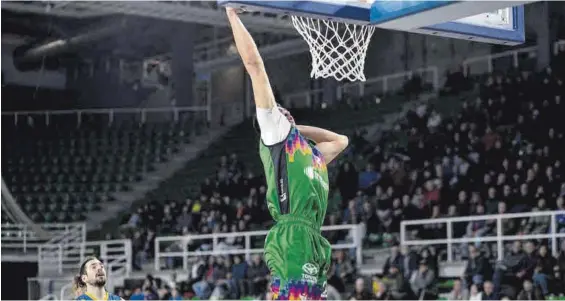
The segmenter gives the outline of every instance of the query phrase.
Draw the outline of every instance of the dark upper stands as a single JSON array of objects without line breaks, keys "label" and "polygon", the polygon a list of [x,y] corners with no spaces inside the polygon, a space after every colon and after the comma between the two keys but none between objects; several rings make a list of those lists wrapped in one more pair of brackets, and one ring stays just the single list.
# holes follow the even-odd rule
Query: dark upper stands
[{"label": "dark upper stands", "polygon": [[19,115],[16,120],[13,116],[5,115],[2,119],[3,178],[22,208],[37,222],[67,222],[84,220],[89,211],[98,210],[107,202],[112,201],[111,192],[128,190],[128,185],[140,180],[144,173],[152,170],[155,163],[168,160],[172,154],[177,152],[181,143],[188,142],[190,128],[185,122],[175,123],[140,123],[134,119],[124,121],[118,113],[111,125],[105,115],[92,115],[84,114],[79,125],[76,115],[51,115],[47,126],[43,115]]}]

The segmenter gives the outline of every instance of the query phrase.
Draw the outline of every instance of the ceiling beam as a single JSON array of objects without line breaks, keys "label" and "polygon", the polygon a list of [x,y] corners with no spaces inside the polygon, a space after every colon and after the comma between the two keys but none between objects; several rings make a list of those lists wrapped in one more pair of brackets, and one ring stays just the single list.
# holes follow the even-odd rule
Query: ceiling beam
[{"label": "ceiling beam", "polygon": [[[228,26],[228,22],[222,7],[218,8],[210,7],[199,7],[192,5],[190,1],[169,2],[143,1],[111,1],[105,2],[95,1],[75,1],[71,2],[66,2],[65,8],[71,6],[75,8],[80,8],[102,12],[111,13],[117,13],[147,17],[151,18],[162,19],[224,27]],[[252,30],[258,32],[280,33],[292,35],[298,35],[288,18],[282,15],[275,15],[271,17],[261,13],[255,13],[241,16],[242,21]]]},{"label": "ceiling beam", "polygon": [[84,18],[105,16],[110,13],[106,11],[94,10],[86,10],[82,9],[78,10],[75,8],[57,5],[46,1],[32,1],[22,2],[2,1],[1,9],[11,10],[16,12],[40,14],[45,15],[52,15],[60,17],[73,18]]},{"label": "ceiling beam", "polygon": [[51,56],[66,52],[72,49],[86,44],[91,43],[113,34],[119,30],[122,30],[131,25],[127,18],[120,18],[111,22],[105,21],[100,25],[94,28],[90,28],[85,32],[68,38],[51,41],[33,47],[14,59],[21,62],[37,60],[47,56]]}]

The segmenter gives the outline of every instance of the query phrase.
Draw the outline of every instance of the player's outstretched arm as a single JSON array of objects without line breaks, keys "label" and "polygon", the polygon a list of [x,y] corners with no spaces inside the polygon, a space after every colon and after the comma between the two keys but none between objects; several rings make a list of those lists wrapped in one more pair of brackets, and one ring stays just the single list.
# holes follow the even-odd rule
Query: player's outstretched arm
[{"label": "player's outstretched arm", "polygon": [[258,108],[269,109],[276,107],[276,104],[273,92],[265,69],[264,64],[256,45],[252,37],[241,21],[235,9],[227,7],[226,10],[233,34],[236,46],[240,56],[247,71],[251,78],[253,91],[256,105]]},{"label": "player's outstretched arm", "polygon": [[348,145],[348,137],[343,135],[338,134],[324,129],[315,127],[302,125],[298,125],[297,128],[303,136],[314,141],[318,149],[322,154],[328,164],[336,158]]}]

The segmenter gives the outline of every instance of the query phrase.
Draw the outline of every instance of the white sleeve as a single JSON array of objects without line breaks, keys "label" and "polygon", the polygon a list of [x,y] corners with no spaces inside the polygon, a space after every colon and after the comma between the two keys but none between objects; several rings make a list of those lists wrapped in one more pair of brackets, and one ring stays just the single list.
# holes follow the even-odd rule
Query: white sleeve
[{"label": "white sleeve", "polygon": [[268,146],[276,144],[283,141],[287,137],[289,133],[291,128],[291,124],[285,116],[281,113],[277,107],[274,107],[270,109],[256,108],[257,119],[260,129],[261,134],[261,138],[264,144]]}]

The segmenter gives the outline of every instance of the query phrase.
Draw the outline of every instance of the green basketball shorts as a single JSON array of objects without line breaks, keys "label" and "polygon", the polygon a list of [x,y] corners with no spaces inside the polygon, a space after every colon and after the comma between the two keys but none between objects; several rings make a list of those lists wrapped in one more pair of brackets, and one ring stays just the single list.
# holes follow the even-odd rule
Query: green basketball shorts
[{"label": "green basketball shorts", "polygon": [[272,275],[271,291],[274,299],[283,300],[318,300],[325,299],[325,290],[327,273],[331,264],[331,248],[329,243],[321,234],[320,230],[312,221],[299,217],[288,215],[283,215],[278,220],[276,225],[269,231],[265,243],[265,259]]}]

